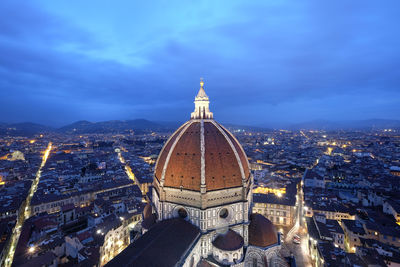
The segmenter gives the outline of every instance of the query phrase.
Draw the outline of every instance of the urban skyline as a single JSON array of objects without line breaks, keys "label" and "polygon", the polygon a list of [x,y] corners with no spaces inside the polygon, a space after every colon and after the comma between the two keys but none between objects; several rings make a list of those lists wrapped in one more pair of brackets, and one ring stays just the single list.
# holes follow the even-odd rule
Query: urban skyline
[{"label": "urban skyline", "polygon": [[400,26],[400,2],[396,1],[286,1],[158,1],[154,2],[91,0],[77,2],[45,0],[4,0],[0,5],[0,267],[121,267],[125,266],[184,267],[337,267],[400,266]]},{"label": "urban skyline", "polygon": [[264,265],[278,267],[299,266],[303,267],[370,266],[390,266],[400,263],[400,179],[400,138],[398,129],[374,129],[362,131],[286,130],[239,129],[234,127],[229,130],[214,120],[209,98],[201,82],[189,120],[173,131],[148,128],[140,131],[129,129],[118,132],[105,132],[100,129],[84,134],[73,128],[70,132],[37,133],[32,136],[0,134],[0,225],[3,234],[0,243],[0,265],[5,266],[70,266],[115,267],[126,266],[222,266],[249,267]]}]

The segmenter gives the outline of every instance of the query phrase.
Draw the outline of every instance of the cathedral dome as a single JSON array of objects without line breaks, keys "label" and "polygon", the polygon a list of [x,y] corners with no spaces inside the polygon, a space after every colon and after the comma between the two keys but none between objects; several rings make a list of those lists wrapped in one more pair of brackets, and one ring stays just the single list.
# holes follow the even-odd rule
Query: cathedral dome
[{"label": "cathedral dome", "polygon": [[158,159],[155,170],[155,178],[166,187],[180,188],[189,190],[200,191],[202,184],[209,191],[242,186],[243,180],[247,180],[250,175],[249,166],[246,155],[238,141],[231,133],[218,123],[211,119],[192,119],[181,126],[170,138],[163,147]]},{"label": "cathedral dome", "polygon": [[233,135],[225,128],[213,120],[213,114],[209,109],[209,100],[203,88],[204,82],[201,80],[200,89],[195,99],[195,110],[191,115],[191,119],[182,125],[168,140],[161,151],[158,158],[155,170],[155,178],[165,187],[179,188],[188,190],[199,191],[203,188],[207,191],[218,190],[228,188],[239,187],[243,185],[243,181],[247,181],[250,175],[248,160],[242,147]]},{"label": "cathedral dome", "polygon": [[250,219],[251,221],[248,229],[249,235],[249,244],[254,246],[263,247],[267,247],[274,244],[278,243],[278,235],[275,226],[271,223],[272,222],[260,214],[256,213],[255,214],[251,214]]}]

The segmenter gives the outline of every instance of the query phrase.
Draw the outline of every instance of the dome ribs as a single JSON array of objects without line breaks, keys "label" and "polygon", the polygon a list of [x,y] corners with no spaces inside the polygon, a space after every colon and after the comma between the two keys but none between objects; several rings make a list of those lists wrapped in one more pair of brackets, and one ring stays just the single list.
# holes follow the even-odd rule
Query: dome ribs
[{"label": "dome ribs", "polygon": [[235,157],[231,147],[224,136],[216,126],[211,122],[204,122],[205,138],[205,171],[207,191],[215,190],[240,186],[242,185],[239,165]]},{"label": "dome ribs", "polygon": [[200,170],[200,158],[201,156],[199,152],[200,144],[200,123],[192,123],[185,131],[177,142],[173,150],[166,170],[165,177],[166,177],[164,186],[193,190],[200,190],[200,181],[201,177]]},{"label": "dome ribs", "polygon": [[243,150],[237,140],[233,137],[231,133],[225,129],[213,120],[190,120],[179,128],[166,143],[159,156],[155,170],[155,177],[161,181],[162,186],[205,192],[243,186],[243,178],[247,179],[250,174],[247,158]]},{"label": "dome ribs", "polygon": [[178,130],[176,130],[174,134],[172,134],[165,144],[158,157],[155,169],[155,177],[160,181],[162,177],[163,168],[166,162],[167,156],[170,150],[176,139],[179,135],[180,133],[185,127],[189,122],[187,122],[181,126]]},{"label": "dome ribs", "polygon": [[238,141],[237,140],[226,128],[219,124],[219,125],[223,130],[229,138],[235,147],[236,150],[239,156],[243,166],[245,177],[247,179],[249,177],[250,173],[248,161],[247,157],[242,147],[240,146]]}]

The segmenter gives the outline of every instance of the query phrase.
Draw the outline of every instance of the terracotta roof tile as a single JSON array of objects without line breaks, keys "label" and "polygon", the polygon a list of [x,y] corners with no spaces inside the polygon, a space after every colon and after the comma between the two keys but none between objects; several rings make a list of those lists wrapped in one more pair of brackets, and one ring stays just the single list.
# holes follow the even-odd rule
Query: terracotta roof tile
[{"label": "terracotta roof tile", "polygon": [[251,214],[250,218],[251,222],[248,229],[249,235],[249,244],[260,247],[267,247],[274,244],[278,243],[278,235],[274,225],[266,218],[260,214]]},{"label": "terracotta roof tile", "polygon": [[230,229],[226,232],[226,233],[218,235],[212,243],[216,248],[227,251],[233,251],[239,249],[244,246],[244,241],[243,237],[234,231]]},{"label": "terracotta roof tile", "polygon": [[[164,186],[199,191],[201,184],[201,122],[198,120],[192,120],[187,128],[181,127],[176,131],[165,145],[159,156],[155,172],[155,176],[159,181],[162,177],[162,170],[167,163],[165,174]],[[244,173],[246,180],[250,174],[247,158],[240,145],[230,132],[225,129],[220,130],[213,122],[215,121],[205,120],[204,125],[205,173],[206,187],[207,191],[217,190],[227,188],[242,186],[242,176],[240,164],[243,168]],[[170,160],[166,163],[166,160],[171,150]],[[239,157],[239,162],[237,159],[234,150],[236,150]],[[173,142],[178,141],[172,151]],[[233,143],[234,151],[232,148],[229,142]],[[177,141],[177,137],[182,133],[181,137]]]}]

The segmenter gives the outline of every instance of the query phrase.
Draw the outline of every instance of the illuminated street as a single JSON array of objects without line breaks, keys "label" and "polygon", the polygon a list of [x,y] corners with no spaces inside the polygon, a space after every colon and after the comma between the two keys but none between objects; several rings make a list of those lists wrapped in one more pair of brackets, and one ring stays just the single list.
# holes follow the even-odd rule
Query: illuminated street
[{"label": "illuminated street", "polygon": [[119,148],[121,149],[116,149],[117,155],[118,153],[118,158],[120,161],[124,166],[125,171],[127,175],[130,179],[134,181],[135,184],[137,184],[137,182],[135,178],[135,176],[130,166],[126,164],[126,162],[122,155],[121,150],[122,150],[126,152],[127,151],[123,148]]},{"label": "illuminated street", "polygon": [[52,143],[50,142],[45,150],[43,155],[41,164],[36,174],[36,177],[32,184],[27,197],[20,208],[18,218],[11,237],[6,260],[5,265],[7,267],[12,265],[14,255],[17,244],[21,233],[21,229],[25,221],[30,215],[30,206],[31,200],[37,188],[38,184],[40,180],[41,174],[42,169],[46,163],[52,148]]},{"label": "illuminated street", "polygon": [[303,131],[299,131],[301,132],[299,133],[307,139],[311,139],[309,137],[305,135]]},{"label": "illuminated street", "polygon": [[[299,190],[297,196],[297,204],[296,217],[296,221],[293,227],[288,233],[285,238],[284,247],[288,249],[295,257],[297,266],[302,266],[307,267],[312,266],[308,253],[306,229],[304,222],[303,211],[303,194],[302,190]],[[301,243],[297,244],[293,243],[293,235],[298,235],[301,239]]]}]

